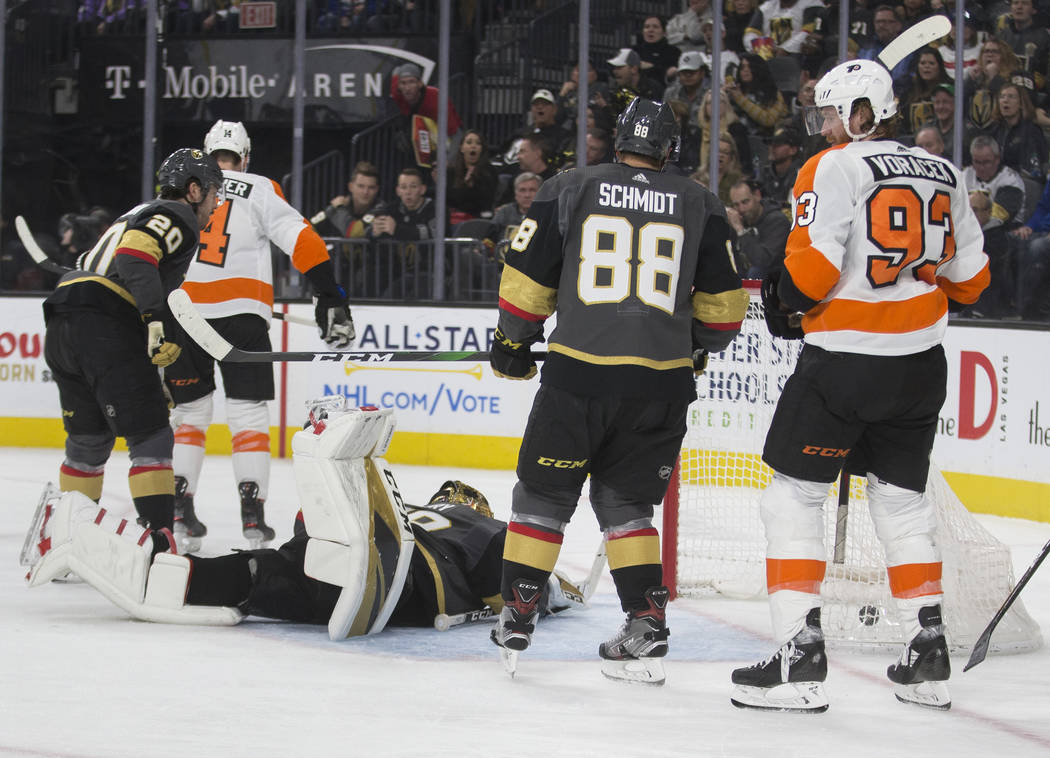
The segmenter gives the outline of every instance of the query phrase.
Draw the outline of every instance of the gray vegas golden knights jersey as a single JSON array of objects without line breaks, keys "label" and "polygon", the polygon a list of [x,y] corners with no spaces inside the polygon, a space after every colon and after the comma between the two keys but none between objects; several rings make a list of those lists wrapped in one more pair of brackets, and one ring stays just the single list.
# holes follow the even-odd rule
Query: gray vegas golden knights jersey
[{"label": "gray vegas golden knights jersey", "polygon": [[615,162],[560,173],[543,184],[508,251],[500,289],[500,328],[513,341],[531,342],[541,340],[544,320],[556,310],[557,324],[551,335],[541,381],[580,394],[678,398],[695,396],[691,357],[694,343],[711,351],[723,350],[738,332],[749,301],[731,257],[732,231],[718,197],[688,178]]}]

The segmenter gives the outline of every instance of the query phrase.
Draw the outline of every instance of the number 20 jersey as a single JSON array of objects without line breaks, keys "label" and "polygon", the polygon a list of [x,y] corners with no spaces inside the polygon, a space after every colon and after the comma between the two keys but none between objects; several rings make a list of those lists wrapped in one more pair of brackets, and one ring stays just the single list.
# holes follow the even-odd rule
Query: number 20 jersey
[{"label": "number 20 jersey", "polygon": [[795,287],[815,304],[801,319],[806,342],[828,350],[879,355],[907,355],[941,344],[947,324],[948,298],[963,304],[973,303],[989,282],[988,260],[983,250],[983,233],[971,209],[962,176],[953,165],[918,148],[907,148],[892,140],[875,140],[835,146],[811,158],[799,172],[792,198],[793,223],[787,244],[785,265]]},{"label": "number 20 jersey", "polygon": [[695,393],[691,353],[693,340],[712,352],[724,349],[738,332],[749,302],[729,251],[732,235],[723,206],[713,194],[686,177],[617,163],[592,166],[561,173],[544,182],[508,251],[500,288],[500,328],[511,340],[531,342],[539,338],[544,320],[557,309],[557,324],[549,340],[549,351],[541,381],[580,394],[678,398]]}]

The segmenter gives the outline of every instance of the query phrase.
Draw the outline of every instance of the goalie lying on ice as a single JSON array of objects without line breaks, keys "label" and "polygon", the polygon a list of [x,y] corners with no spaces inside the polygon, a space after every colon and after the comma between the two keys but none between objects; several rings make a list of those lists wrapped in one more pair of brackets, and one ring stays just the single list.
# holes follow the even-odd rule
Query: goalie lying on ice
[{"label": "goalie lying on ice", "polygon": [[[170,535],[150,532],[111,514],[81,493],[45,489],[21,554],[31,588],[73,572],[135,618],[154,622],[233,625],[251,615],[304,623],[327,624],[332,640],[378,632],[388,623],[398,626],[427,626],[474,619],[500,610],[500,575],[506,524],[494,518],[483,494],[459,481],[447,481],[423,507],[404,504],[391,469],[382,458],[394,432],[392,411],[346,408],[341,397],[312,403],[309,424],[293,438],[293,467],[301,504],[292,539],[278,549],[257,549],[211,558],[176,555]],[[582,592],[560,577],[552,580],[548,613],[583,603]]]}]

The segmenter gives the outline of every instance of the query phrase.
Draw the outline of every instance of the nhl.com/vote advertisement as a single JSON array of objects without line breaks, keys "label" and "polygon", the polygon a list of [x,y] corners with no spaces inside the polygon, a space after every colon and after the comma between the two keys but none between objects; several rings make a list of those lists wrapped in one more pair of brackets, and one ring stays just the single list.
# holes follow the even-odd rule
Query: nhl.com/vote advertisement
[{"label": "nhl.com/vote advertisement", "polygon": [[[1050,390],[1045,380],[1045,357],[1050,351],[1050,332],[950,326],[945,343],[948,366],[948,396],[941,411],[933,458],[942,470],[1050,485]],[[415,434],[509,439],[521,437],[538,381],[514,382],[495,378],[486,360],[431,363],[361,363],[339,362],[274,364],[279,402],[271,403],[271,424],[293,430],[303,423],[306,401],[323,395],[342,395],[355,405],[372,405],[396,410],[399,430]],[[691,409],[691,424],[722,449],[730,449],[749,434],[761,441],[782,385],[788,378],[801,343],[769,339],[760,320],[747,319],[742,335],[722,354],[713,358],[707,373],[697,382],[699,399]],[[40,298],[1,298],[4,317],[0,331],[0,445],[62,445],[58,394],[43,358],[44,331]],[[495,308],[448,308],[425,306],[356,306],[352,309],[358,336],[356,351],[487,351],[498,318]],[[315,328],[274,320],[270,328],[274,350],[325,350]],[[302,317],[312,317],[312,307],[293,303],[288,311]],[[224,424],[222,398],[217,398],[215,423]],[[32,432],[34,421],[52,431],[44,435]],[[466,459],[460,465],[478,464]]]}]

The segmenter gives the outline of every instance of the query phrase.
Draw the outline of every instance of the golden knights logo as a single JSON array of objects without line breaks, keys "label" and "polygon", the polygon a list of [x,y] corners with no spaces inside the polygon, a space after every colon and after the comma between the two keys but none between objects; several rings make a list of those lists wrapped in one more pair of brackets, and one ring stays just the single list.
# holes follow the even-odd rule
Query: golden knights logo
[{"label": "golden knights logo", "polygon": [[779,18],[774,18],[770,19],[770,33],[775,42],[778,47],[783,45],[791,36],[793,32],[793,23],[794,19],[791,17],[783,17]]}]

